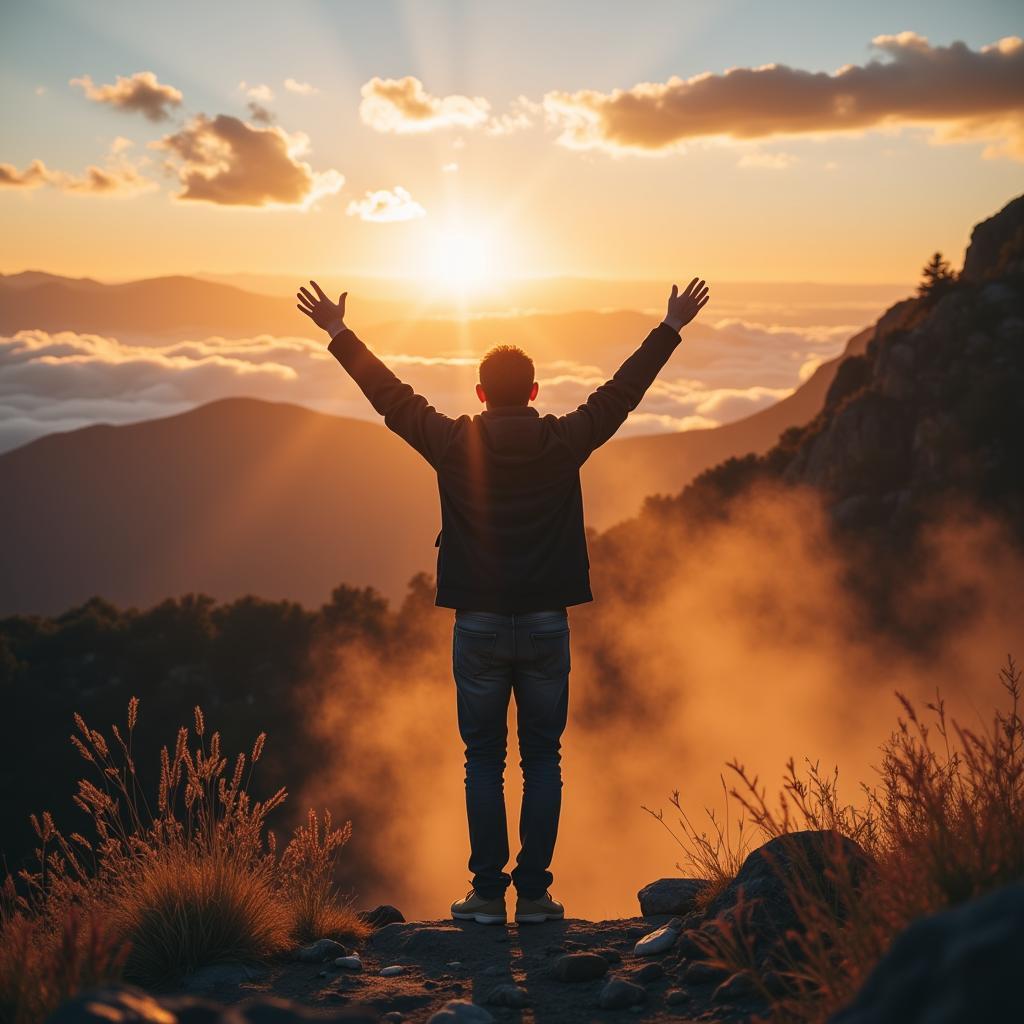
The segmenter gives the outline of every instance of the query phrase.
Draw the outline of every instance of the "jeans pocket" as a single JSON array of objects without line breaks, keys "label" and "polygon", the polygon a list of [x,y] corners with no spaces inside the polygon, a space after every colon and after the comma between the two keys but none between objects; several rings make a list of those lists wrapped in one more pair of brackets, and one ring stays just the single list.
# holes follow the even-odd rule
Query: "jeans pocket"
[{"label": "jeans pocket", "polygon": [[571,667],[570,640],[568,628],[529,632],[537,671],[547,676],[567,675]]},{"label": "jeans pocket", "polygon": [[493,664],[497,638],[497,632],[485,632],[467,629],[456,624],[453,631],[453,669],[457,672],[469,675],[478,674]]}]

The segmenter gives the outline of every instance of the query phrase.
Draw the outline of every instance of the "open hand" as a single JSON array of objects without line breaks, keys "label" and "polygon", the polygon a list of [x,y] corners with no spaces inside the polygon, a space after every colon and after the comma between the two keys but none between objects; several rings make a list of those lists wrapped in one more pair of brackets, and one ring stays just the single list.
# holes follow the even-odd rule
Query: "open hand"
[{"label": "open hand", "polygon": [[667,313],[666,319],[673,319],[679,322],[681,326],[690,323],[708,300],[709,292],[704,280],[695,277],[690,283],[685,292],[679,295],[677,286],[673,284],[671,293],[668,300]]},{"label": "open hand", "polygon": [[343,320],[345,311],[347,292],[341,294],[337,303],[331,301],[316,282],[311,279],[310,283],[315,290],[316,296],[312,295],[303,285],[295,295],[299,300],[297,308],[311,318],[319,327],[326,329],[329,325]]}]

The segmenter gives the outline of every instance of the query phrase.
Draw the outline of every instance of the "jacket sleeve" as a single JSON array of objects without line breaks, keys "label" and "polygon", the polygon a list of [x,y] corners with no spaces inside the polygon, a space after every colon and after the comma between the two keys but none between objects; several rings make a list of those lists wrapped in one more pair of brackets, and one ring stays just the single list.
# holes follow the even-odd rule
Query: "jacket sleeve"
[{"label": "jacket sleeve", "polygon": [[611,438],[642,398],[681,340],[677,331],[663,322],[654,328],[638,348],[626,359],[612,378],[593,392],[584,404],[557,419],[562,435],[581,465],[594,450]]},{"label": "jacket sleeve", "polygon": [[378,413],[382,415],[386,426],[405,440],[436,468],[450,442],[456,421],[439,412],[409,385],[399,380],[391,370],[367,348],[351,329],[345,328],[332,338],[327,348],[353,379]]}]

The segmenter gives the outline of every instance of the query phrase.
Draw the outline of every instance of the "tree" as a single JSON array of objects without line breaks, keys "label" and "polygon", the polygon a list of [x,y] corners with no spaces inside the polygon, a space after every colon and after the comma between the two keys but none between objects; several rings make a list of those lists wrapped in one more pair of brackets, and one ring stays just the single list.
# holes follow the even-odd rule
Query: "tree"
[{"label": "tree", "polygon": [[918,295],[938,298],[946,292],[955,280],[955,275],[949,265],[940,252],[935,252],[922,271],[923,280],[918,284]]}]

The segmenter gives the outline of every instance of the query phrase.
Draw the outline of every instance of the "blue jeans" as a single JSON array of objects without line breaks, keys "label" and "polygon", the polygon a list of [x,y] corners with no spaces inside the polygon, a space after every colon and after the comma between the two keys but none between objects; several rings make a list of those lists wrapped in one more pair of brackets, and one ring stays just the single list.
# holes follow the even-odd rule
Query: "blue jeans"
[{"label": "blue jeans", "polygon": [[[466,754],[466,797],[471,853],[468,865],[476,892],[485,899],[500,897],[511,883],[524,898],[540,898],[550,886],[553,877],[548,868],[554,853],[561,802],[560,739],[567,720],[570,661],[568,615],[564,609],[511,615],[457,610],[453,634],[453,669],[457,693],[458,723]],[[518,731],[524,787],[520,821],[521,849],[511,875],[504,871],[509,855],[504,789],[508,709],[511,692],[515,692]]]}]

